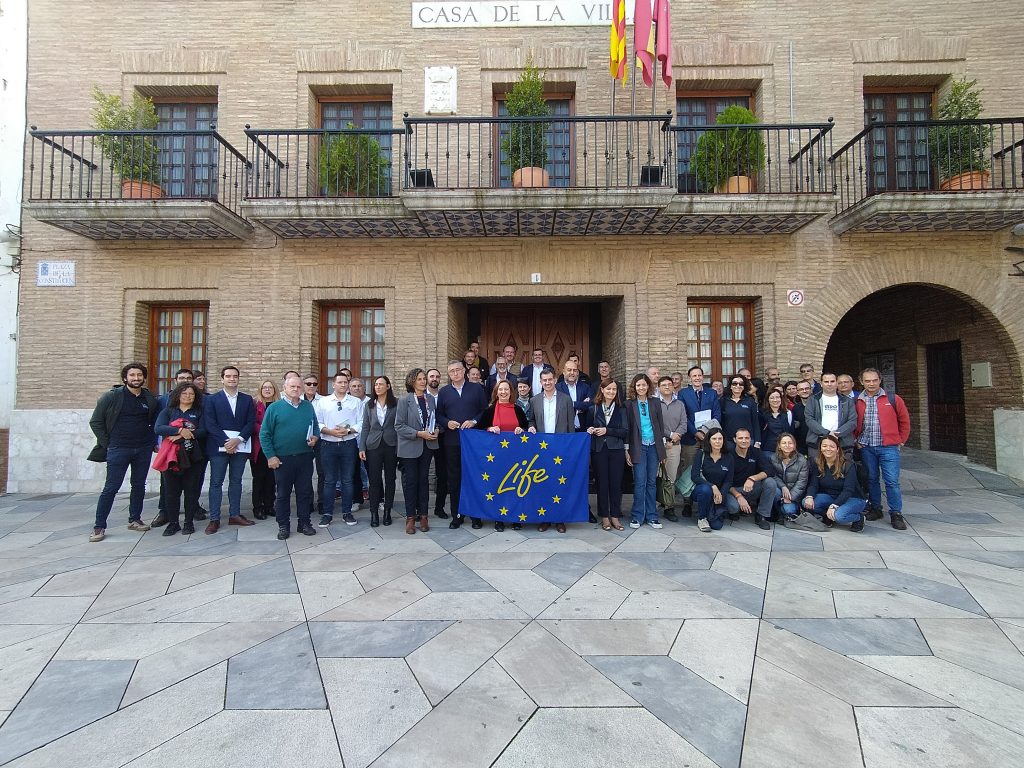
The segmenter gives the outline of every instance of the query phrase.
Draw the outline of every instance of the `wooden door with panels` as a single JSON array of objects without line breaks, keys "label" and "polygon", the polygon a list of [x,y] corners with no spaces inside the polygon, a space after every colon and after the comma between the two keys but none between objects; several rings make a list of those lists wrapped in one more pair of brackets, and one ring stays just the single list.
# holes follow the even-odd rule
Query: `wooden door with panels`
[{"label": "wooden door with panels", "polygon": [[546,361],[559,371],[571,353],[579,354],[582,372],[590,369],[589,306],[585,304],[501,304],[481,307],[481,352],[490,362],[499,357],[507,344],[515,344],[517,348],[517,361],[521,366],[532,363],[532,349],[539,348],[544,351]]}]

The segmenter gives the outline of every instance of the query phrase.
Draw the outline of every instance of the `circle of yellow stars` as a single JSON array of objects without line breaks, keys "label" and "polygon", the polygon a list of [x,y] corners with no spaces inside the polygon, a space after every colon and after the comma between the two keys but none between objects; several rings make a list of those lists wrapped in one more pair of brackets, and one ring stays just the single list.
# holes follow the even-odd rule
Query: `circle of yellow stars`
[{"label": "circle of yellow stars", "polygon": [[[529,443],[530,433],[524,433],[519,437],[522,443]],[[509,511],[507,507],[503,506],[498,509],[501,516],[508,516]],[[501,439],[500,445],[503,449],[510,447],[510,441],[507,439]],[[537,514],[543,518],[548,510],[543,506],[537,509]],[[542,439],[538,444],[540,449],[545,450],[548,448],[548,442]],[[553,460],[554,464],[561,465],[563,460],[562,456],[555,456]],[[567,481],[566,476],[562,475],[557,478],[560,485],[565,485]],[[557,504],[561,502],[561,497],[558,495],[554,495],[551,502]],[[493,462],[495,457],[492,453],[488,453],[485,457],[488,462]],[[487,501],[493,501],[495,497],[493,493],[487,493],[485,497]],[[490,477],[489,473],[484,472],[481,476],[484,481],[488,481]],[[524,513],[519,515],[520,521],[525,521],[528,516]]]}]

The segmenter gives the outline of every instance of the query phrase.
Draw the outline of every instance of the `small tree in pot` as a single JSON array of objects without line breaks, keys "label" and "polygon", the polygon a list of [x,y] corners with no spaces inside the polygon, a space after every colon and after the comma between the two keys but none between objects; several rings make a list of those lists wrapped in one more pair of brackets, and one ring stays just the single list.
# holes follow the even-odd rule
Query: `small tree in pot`
[{"label": "small tree in pot", "polygon": [[[513,187],[539,187],[548,185],[548,173],[544,169],[547,163],[547,122],[539,120],[535,122],[512,122],[508,127],[508,134],[502,138],[501,147],[507,158],[509,167],[513,172]],[[544,78],[529,57],[519,78],[507,95],[505,103],[508,117],[545,117],[549,115],[549,109],[544,97]]]},{"label": "small tree in pot", "polygon": [[[929,151],[942,181],[940,186],[942,190],[959,189],[984,189],[989,187],[989,159],[990,129],[986,124],[960,124],[934,126],[929,131]],[[976,88],[977,80],[967,80],[966,76],[952,81],[948,92],[939,105],[939,119],[952,121],[977,120],[983,111],[980,89]]]},{"label": "small tree in pot", "polygon": [[156,130],[160,122],[154,104],[150,98],[134,93],[130,102],[125,103],[121,96],[116,94],[106,94],[97,87],[93,89],[94,106],[92,112],[95,127],[102,131],[140,131],[132,135],[98,135],[97,141],[106,160],[122,182],[122,197],[152,199],[161,198],[160,180],[159,147],[154,137],[140,132]]},{"label": "small tree in pot", "polygon": [[[324,133],[321,138],[318,162],[319,180],[321,188],[327,196],[376,197],[388,194],[387,162],[382,152],[381,144],[374,136],[367,133],[341,133]],[[356,131],[355,125],[350,122],[346,127],[348,131]]]},{"label": "small tree in pot", "polygon": [[750,192],[753,188],[752,180],[765,168],[766,155],[765,142],[760,129],[737,127],[759,123],[756,117],[748,108],[734,105],[726,108],[718,117],[716,123],[720,125],[738,126],[722,130],[706,131],[698,138],[695,150],[691,158],[691,167],[702,189],[714,189],[720,192]]}]

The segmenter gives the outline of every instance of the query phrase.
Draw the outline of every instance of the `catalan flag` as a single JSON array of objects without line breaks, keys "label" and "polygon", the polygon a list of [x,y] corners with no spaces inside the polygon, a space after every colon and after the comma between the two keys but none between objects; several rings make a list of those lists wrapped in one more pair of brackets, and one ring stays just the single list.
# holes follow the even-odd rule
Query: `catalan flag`
[{"label": "catalan flag", "polygon": [[584,522],[588,520],[587,488],[591,437],[585,433],[559,434],[502,433],[496,434],[480,430],[461,430],[462,485],[460,506],[463,514],[511,523],[555,523]]},{"label": "catalan flag", "polygon": [[610,71],[612,78],[625,84],[627,77],[626,32],[626,0],[612,0],[612,19],[610,33]]}]

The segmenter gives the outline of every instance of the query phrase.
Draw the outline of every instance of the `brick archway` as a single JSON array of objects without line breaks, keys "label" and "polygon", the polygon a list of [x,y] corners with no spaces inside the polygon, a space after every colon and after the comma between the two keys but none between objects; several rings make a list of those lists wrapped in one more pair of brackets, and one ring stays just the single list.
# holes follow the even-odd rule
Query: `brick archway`
[{"label": "brick archway", "polygon": [[[943,448],[943,432],[951,427],[942,421],[949,413],[939,393],[942,389],[962,389],[958,417],[969,459],[992,466],[997,465],[992,411],[998,408],[1018,408],[1022,405],[1020,357],[1012,335],[1001,318],[970,295],[945,285],[905,282],[872,292],[849,307],[830,332],[823,366],[831,371],[855,373],[867,363],[874,363],[876,355],[893,359],[895,368],[890,374],[900,395],[905,399],[912,416],[913,431],[910,443],[913,447]],[[939,380],[932,353],[951,348],[959,361],[957,370],[946,369],[946,381]],[[971,364],[989,364],[992,380],[992,387],[972,387]],[[947,379],[955,374],[959,380]]]}]

